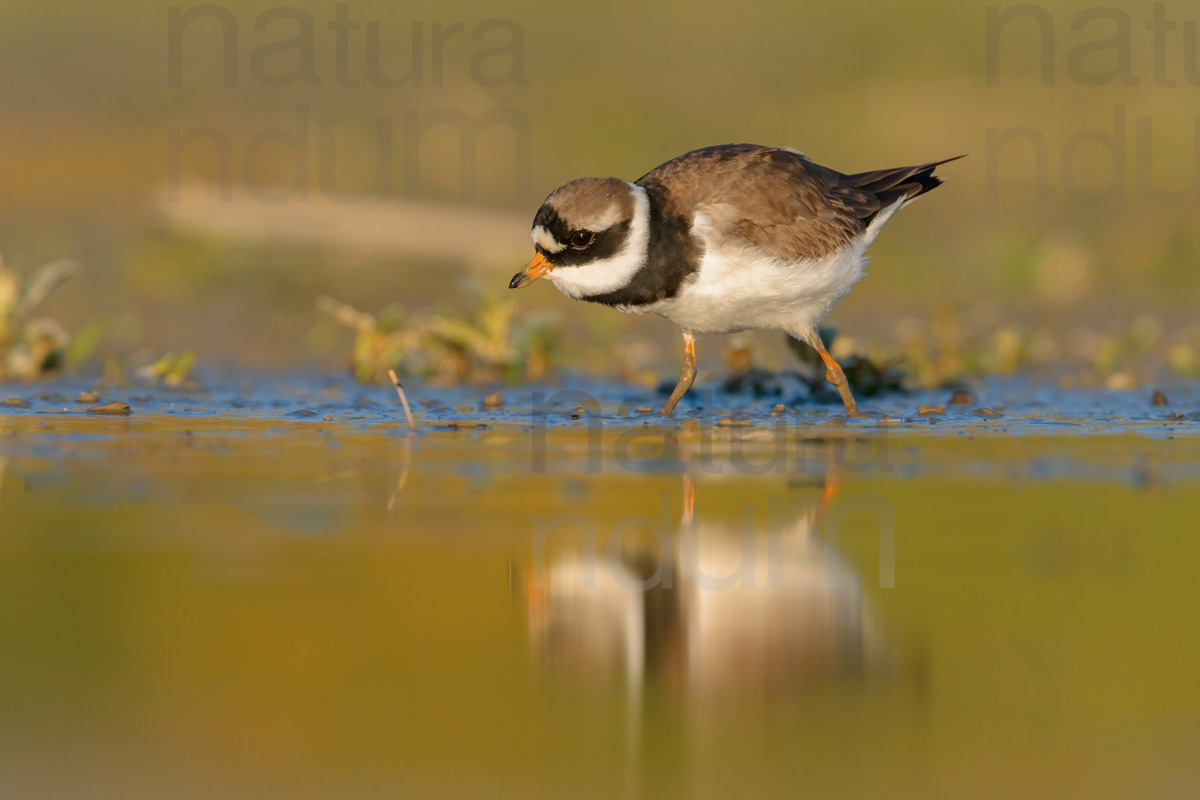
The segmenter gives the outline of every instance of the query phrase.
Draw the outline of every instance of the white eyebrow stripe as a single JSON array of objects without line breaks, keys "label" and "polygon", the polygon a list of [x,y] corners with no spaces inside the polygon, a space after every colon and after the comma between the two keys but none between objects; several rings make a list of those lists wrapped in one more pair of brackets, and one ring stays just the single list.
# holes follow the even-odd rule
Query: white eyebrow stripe
[{"label": "white eyebrow stripe", "polygon": [[562,251],[566,248],[554,238],[546,228],[540,226],[534,226],[531,232],[531,240],[535,247],[540,247],[550,253],[557,253]]}]

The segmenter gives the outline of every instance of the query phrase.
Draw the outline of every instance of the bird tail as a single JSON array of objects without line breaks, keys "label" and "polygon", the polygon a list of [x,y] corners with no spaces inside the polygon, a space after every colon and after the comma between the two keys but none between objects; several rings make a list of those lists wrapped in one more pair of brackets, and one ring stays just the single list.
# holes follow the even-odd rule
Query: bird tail
[{"label": "bird tail", "polygon": [[942,184],[944,179],[933,174],[936,167],[966,157],[963,155],[939,161],[913,166],[896,168],[860,173],[846,176],[842,183],[874,194],[879,200],[882,208],[886,208],[901,200],[905,204]]}]

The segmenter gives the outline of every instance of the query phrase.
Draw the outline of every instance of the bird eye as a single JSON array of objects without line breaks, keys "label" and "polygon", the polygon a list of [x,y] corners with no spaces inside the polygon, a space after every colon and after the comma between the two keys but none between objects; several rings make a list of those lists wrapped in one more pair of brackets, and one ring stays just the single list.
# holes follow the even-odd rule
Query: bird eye
[{"label": "bird eye", "polygon": [[582,249],[587,247],[593,242],[595,237],[594,233],[587,231],[576,231],[571,235],[570,240],[571,246],[578,249]]}]

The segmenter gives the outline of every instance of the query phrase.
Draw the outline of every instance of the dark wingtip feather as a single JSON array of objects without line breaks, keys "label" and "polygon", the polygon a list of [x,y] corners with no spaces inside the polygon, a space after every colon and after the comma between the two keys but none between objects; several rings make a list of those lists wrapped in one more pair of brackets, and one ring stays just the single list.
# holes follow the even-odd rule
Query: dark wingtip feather
[{"label": "dark wingtip feather", "polygon": [[875,195],[882,207],[887,207],[901,200],[908,202],[944,183],[944,179],[933,174],[936,167],[966,157],[965,153],[955,157],[913,166],[888,169],[846,176],[844,182],[857,188]]}]

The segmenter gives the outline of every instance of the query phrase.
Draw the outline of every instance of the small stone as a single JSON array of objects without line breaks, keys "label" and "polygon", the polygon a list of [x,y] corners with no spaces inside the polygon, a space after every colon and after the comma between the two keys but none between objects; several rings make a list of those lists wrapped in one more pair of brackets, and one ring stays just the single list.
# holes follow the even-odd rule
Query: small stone
[{"label": "small stone", "polygon": [[772,414],[777,415],[786,413],[786,406],[783,404],[776,404],[772,410]]},{"label": "small stone", "polygon": [[945,408],[941,406],[934,406],[926,404],[922,404],[918,409],[918,414],[922,416],[939,415],[945,413]]},{"label": "small stone", "polygon": [[958,390],[953,393],[948,401],[948,405],[973,405],[973,400],[969,391],[965,390]]},{"label": "small stone", "polygon": [[129,416],[132,412],[131,407],[126,403],[118,401],[114,401],[87,409],[88,413],[101,415],[124,416]]},{"label": "small stone", "polygon": [[80,394],[78,398],[76,398],[75,402],[81,404],[88,404],[97,403],[100,401],[100,397],[98,393],[94,391],[85,391]]},{"label": "small stone", "polygon": [[1157,407],[1166,407],[1168,404],[1168,400],[1165,394],[1160,390],[1155,390],[1152,396],[1152,404]]},{"label": "small stone", "polygon": [[1167,416],[1167,420],[1174,421],[1188,421],[1188,416],[1181,413],[1172,413]]},{"label": "small stone", "polygon": [[718,426],[735,427],[742,427],[749,426],[751,423],[747,420],[729,417],[724,417],[717,422]]},{"label": "small stone", "polygon": [[503,395],[499,392],[495,392],[486,395],[483,397],[482,404],[484,408],[495,408],[500,407],[503,403]]},{"label": "small stone", "polygon": [[324,415],[323,420],[327,422],[329,421],[333,421],[335,417],[329,416],[325,416]]},{"label": "small stone", "polygon": [[0,402],[0,406],[18,408],[24,408],[29,407],[29,402],[23,399],[14,397],[10,397]]},{"label": "small stone", "polygon": [[990,408],[984,407],[974,409],[973,413],[986,417],[995,417],[1004,416],[1001,413]]},{"label": "small stone", "polygon": [[649,413],[653,411],[653,408],[650,406],[640,406],[636,408],[636,412],[643,413]]},{"label": "small stone", "polygon": [[577,415],[581,415],[587,413],[587,409],[582,406],[578,406],[572,410],[572,414]]}]

